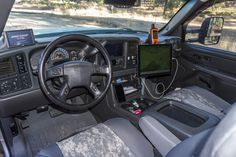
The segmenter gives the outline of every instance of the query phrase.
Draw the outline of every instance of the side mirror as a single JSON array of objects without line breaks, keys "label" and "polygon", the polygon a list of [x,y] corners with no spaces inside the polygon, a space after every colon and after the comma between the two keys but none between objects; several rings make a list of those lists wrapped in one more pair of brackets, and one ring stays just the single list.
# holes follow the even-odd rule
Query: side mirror
[{"label": "side mirror", "polygon": [[203,22],[200,29],[198,38],[198,42],[205,45],[214,45],[218,44],[219,41],[222,33],[224,22],[224,18],[222,17],[208,17],[210,18],[206,18]]}]

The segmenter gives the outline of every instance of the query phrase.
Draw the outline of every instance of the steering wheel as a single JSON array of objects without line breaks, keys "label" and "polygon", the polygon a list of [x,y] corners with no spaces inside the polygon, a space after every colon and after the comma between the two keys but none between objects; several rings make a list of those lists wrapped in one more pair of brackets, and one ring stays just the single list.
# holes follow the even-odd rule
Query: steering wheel
[{"label": "steering wheel", "polygon": [[[67,111],[78,112],[86,110],[94,106],[100,102],[107,92],[110,86],[112,77],[111,62],[108,54],[105,48],[97,41],[87,36],[78,34],[72,34],[60,37],[50,43],[45,49],[41,57],[39,65],[39,70],[38,75],[41,88],[45,95],[53,102],[55,106]],[[53,65],[50,67],[46,66],[52,52],[59,46],[66,43],[75,41],[81,42],[86,45],[80,60],[72,61],[68,61],[57,65]],[[91,94],[93,98],[91,102],[86,103],[82,104],[68,103],[67,98],[71,90],[78,87],[82,87],[86,89]],[[105,65],[101,65],[90,62],[83,59],[89,56],[93,56],[99,52],[105,61]],[[93,81],[91,76],[105,76],[106,80],[105,82],[103,78],[104,87],[101,91]],[[55,78],[61,78],[63,79],[61,87],[58,90],[56,94],[55,92],[56,89],[51,87],[50,83],[46,83]],[[91,47],[92,45],[93,49],[89,51],[88,47]]]}]

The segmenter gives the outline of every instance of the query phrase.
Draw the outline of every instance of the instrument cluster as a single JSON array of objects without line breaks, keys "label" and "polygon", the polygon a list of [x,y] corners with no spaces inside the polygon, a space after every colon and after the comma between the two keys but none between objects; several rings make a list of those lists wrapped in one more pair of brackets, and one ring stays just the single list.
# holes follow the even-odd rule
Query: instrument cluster
[{"label": "instrument cluster", "polygon": [[[128,69],[136,68],[137,66],[137,56],[138,50],[139,40],[135,38],[126,38],[121,40],[120,38],[115,38],[113,39],[105,40],[104,48],[105,48],[110,56],[110,58],[112,65],[113,71],[118,71]],[[85,45],[80,44],[74,45],[70,45],[69,44],[59,47],[52,52],[48,62],[49,65],[53,65],[60,64],[67,61],[72,61],[77,60],[84,59],[91,62],[94,62],[96,57],[92,57],[93,55],[89,57],[84,57],[87,52],[92,52],[94,51],[92,47],[88,48],[87,49]],[[41,49],[31,53],[30,60],[31,70],[32,68],[33,73],[37,73],[38,69],[39,62],[43,51],[43,49]],[[100,59],[99,62],[103,62]]]},{"label": "instrument cluster", "polygon": [[[79,60],[80,59],[79,55],[80,51],[76,50],[69,50],[61,47],[56,49],[51,53],[50,58],[48,61],[48,64],[58,64],[67,61]],[[32,68],[33,72],[37,72],[38,70],[39,63],[42,53],[42,51],[38,51],[38,52],[33,53],[31,57],[30,58],[31,70]]]}]

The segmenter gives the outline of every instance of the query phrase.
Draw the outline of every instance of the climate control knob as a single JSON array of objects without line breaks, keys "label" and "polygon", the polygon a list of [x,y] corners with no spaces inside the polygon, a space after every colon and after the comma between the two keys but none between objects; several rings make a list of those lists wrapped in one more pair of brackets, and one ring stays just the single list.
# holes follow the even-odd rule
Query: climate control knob
[{"label": "climate control knob", "polygon": [[114,67],[117,63],[116,59],[112,59],[112,64]]}]

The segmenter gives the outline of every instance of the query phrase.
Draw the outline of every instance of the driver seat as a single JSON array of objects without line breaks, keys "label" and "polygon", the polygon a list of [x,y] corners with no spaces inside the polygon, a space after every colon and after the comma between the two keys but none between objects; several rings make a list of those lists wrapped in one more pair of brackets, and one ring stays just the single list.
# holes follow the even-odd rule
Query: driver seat
[{"label": "driver seat", "polygon": [[36,156],[37,157],[96,157],[140,157],[153,157],[154,155],[152,146],[147,140],[128,120],[121,118],[114,118],[102,123],[101,123],[82,132],[54,144],[40,151]]}]

